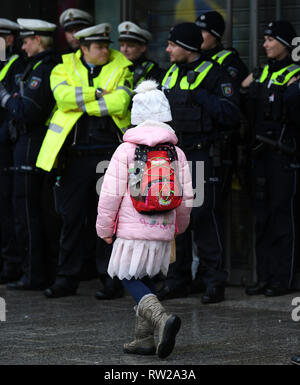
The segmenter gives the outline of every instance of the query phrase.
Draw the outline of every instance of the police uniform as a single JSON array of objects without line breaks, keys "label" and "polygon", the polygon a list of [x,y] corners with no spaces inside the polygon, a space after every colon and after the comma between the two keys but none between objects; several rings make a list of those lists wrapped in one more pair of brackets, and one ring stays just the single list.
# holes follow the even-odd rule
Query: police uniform
[{"label": "police uniform", "polygon": [[[9,130],[12,125],[12,121],[13,117],[3,107],[0,110],[0,223],[1,245],[1,254],[3,261],[2,270],[0,274],[0,284],[15,281],[20,277],[21,268],[21,259],[18,252],[15,232],[13,206],[12,196],[13,194],[13,157],[14,133]],[[19,81],[25,66],[25,60],[17,54],[13,55],[14,49],[14,44],[6,49],[6,54],[12,54],[11,56],[7,56],[7,59],[0,73],[0,82],[9,93],[13,94],[19,90]],[[6,19],[0,19],[0,36],[14,34],[16,38],[19,30],[18,24]]]},{"label": "police uniform", "polygon": [[0,37],[4,39],[5,39],[5,37],[9,35],[14,35],[15,39],[14,43],[10,45],[6,45],[5,50],[5,54],[6,60],[4,61],[0,60],[0,71],[4,66],[8,61],[9,61],[12,56],[18,53],[16,41],[19,30],[19,26],[17,23],[13,22],[10,20],[2,18],[0,18]]},{"label": "police uniform", "polygon": [[79,48],[79,41],[73,37],[70,36],[72,35],[74,36],[75,33],[83,29],[85,29],[93,24],[93,17],[89,13],[79,9],[75,8],[69,8],[63,12],[60,16],[59,21],[62,28],[64,29],[66,37],[67,38],[67,32],[69,36],[68,37],[72,41],[67,40],[68,48],[61,53],[63,54],[74,52]]},{"label": "police uniform", "polygon": [[[164,71],[159,67],[157,63],[148,59],[144,53],[142,56],[134,60],[131,70],[133,73],[133,84],[134,88],[144,80],[152,78],[160,83],[161,82]],[[119,37],[119,41],[126,41],[146,45],[151,41],[152,37],[151,33],[146,30],[141,28],[133,22],[125,21],[118,25]]]},{"label": "police uniform", "polygon": [[[94,66],[87,64],[81,50],[71,54],[63,55],[63,62],[53,69],[50,80],[52,91],[56,100],[58,109],[52,118],[37,160],[37,166],[47,171],[51,170],[58,156],[59,175],[55,189],[56,208],[62,219],[62,230],[61,234],[59,259],[56,282],[49,288],[45,292],[46,297],[59,297],[76,293],[79,282],[79,274],[87,253],[86,247],[91,246],[85,242],[86,219],[94,236],[94,244],[97,239],[95,227],[97,201],[96,186],[105,168],[101,162],[106,162],[110,160],[112,154],[121,141],[122,135],[130,123],[130,112],[128,108],[131,99],[132,81],[132,75],[128,68],[131,63],[121,54],[115,50],[111,49],[107,64]],[[84,29],[74,35],[84,43],[93,42],[110,42],[111,26],[105,22],[96,26]],[[110,285],[107,273],[107,266],[110,250],[103,241],[98,240],[97,264],[99,273],[105,280],[104,284]],[[102,95],[104,89],[107,93]],[[98,172],[96,168],[99,163]]]},{"label": "police uniform", "polygon": [[248,74],[248,70],[246,66],[239,56],[238,52],[233,48],[229,48],[225,49],[221,42],[221,40],[225,30],[225,22],[221,14],[215,11],[209,11],[201,14],[196,20],[196,24],[202,29],[206,30],[216,37],[216,47],[207,50],[203,50],[203,56],[208,60],[214,60],[223,67],[224,67],[234,82],[239,86]]},{"label": "police uniform", "polygon": [[[298,119],[291,119],[294,113],[290,106],[296,106],[299,100],[292,92],[287,100],[285,94],[291,92],[287,84],[291,78],[300,74],[300,66],[293,63],[289,54],[280,60],[270,59],[265,67],[254,72],[254,80],[251,84],[247,93],[250,116],[252,120],[253,154],[253,180],[256,241],[256,252],[258,285],[247,287],[246,293],[250,295],[263,293],[268,296],[272,296],[286,294],[292,285],[295,259],[295,235],[294,202],[296,190],[296,177],[298,165],[296,158]],[[290,23],[281,21],[277,21],[269,24],[263,35],[273,37],[291,51],[292,47],[291,43],[296,34]]]},{"label": "police uniform", "polygon": [[[172,29],[169,36],[169,40],[190,51],[199,53],[199,58],[191,63],[175,63],[170,67],[161,83],[170,103],[173,119],[173,126],[179,139],[179,145],[185,151],[187,159],[193,163],[192,175],[195,189],[200,178],[196,176],[196,162],[204,162],[205,185],[204,190],[204,201],[201,207],[193,207],[191,222],[201,266],[201,273],[206,289],[205,295],[202,299],[203,303],[216,302],[223,299],[224,293],[224,286],[227,279],[227,273],[222,267],[224,250],[222,238],[222,229],[220,217],[220,212],[223,202],[222,197],[226,176],[224,172],[220,150],[220,143],[228,130],[239,121],[239,95],[226,72],[215,63],[202,58],[201,48],[202,40],[201,30],[193,23],[182,23]],[[185,234],[176,238],[176,262],[170,266],[169,272],[164,287],[159,293],[159,298],[163,299],[187,295],[187,287],[192,281],[191,267],[192,259],[191,228]],[[199,188],[198,184],[198,206],[199,206]]]},{"label": "police uniform", "polygon": [[[16,230],[19,252],[23,259],[22,263],[23,275],[19,281],[8,284],[8,289],[40,289],[45,286],[47,279],[47,274],[45,267],[46,246],[43,242],[43,237],[40,198],[43,180],[43,173],[34,166],[45,132],[45,125],[55,105],[49,83],[49,78],[52,68],[58,63],[58,58],[52,49],[47,49],[29,58],[28,63],[19,81],[19,90],[17,96],[1,85],[1,104],[14,120],[13,129],[15,133],[14,160],[14,194],[13,194],[15,213]],[[41,20],[31,19],[17,19],[21,28],[20,33],[21,38],[38,35],[43,36],[52,36],[56,25]]]}]

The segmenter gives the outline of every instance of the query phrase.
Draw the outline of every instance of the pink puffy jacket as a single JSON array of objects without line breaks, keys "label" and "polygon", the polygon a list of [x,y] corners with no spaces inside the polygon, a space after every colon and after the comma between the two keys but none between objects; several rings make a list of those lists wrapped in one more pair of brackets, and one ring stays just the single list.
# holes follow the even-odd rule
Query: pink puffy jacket
[{"label": "pink puffy jacket", "polygon": [[176,209],[164,214],[157,214],[152,216],[141,214],[133,207],[128,187],[128,169],[133,166],[136,144],[142,144],[150,146],[154,146],[160,143],[164,143],[169,142],[175,145],[178,141],[177,137],[172,129],[167,124],[148,120],[138,126],[128,130],[123,137],[124,142],[117,149],[113,155],[103,181],[98,206],[98,214],[96,226],[97,233],[100,238],[112,237],[116,229],[116,234],[117,238],[144,240],[173,240],[175,232],[180,233],[184,232],[189,224],[191,211],[193,203],[193,193],[191,177],[189,167],[185,155],[182,150],[176,147],[178,156],[179,166],[178,174],[183,190],[183,200],[181,205]]}]

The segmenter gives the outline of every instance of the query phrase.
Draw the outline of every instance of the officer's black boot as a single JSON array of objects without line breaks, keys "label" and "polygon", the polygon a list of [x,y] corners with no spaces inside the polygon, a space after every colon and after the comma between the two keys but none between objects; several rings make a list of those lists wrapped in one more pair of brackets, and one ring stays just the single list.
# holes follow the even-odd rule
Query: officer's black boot
[{"label": "officer's black boot", "polygon": [[95,297],[96,299],[101,300],[107,300],[116,299],[121,297],[125,294],[124,293],[123,287],[121,281],[117,278],[112,279],[111,277],[107,275],[108,276],[101,275],[100,279],[103,283],[104,287],[96,292]]},{"label": "officer's black boot", "polygon": [[292,356],[291,359],[291,363],[296,365],[300,365],[300,354],[296,354]]},{"label": "officer's black boot", "polygon": [[258,282],[258,283],[252,286],[250,286],[246,287],[245,293],[248,295],[255,295],[264,294],[267,286],[267,283],[265,282]]},{"label": "officer's black boot", "polygon": [[57,277],[55,282],[51,287],[47,288],[44,292],[45,297],[50,298],[57,298],[69,296],[76,295],[77,290],[78,286],[78,279],[71,277],[60,276],[58,277]]},{"label": "officer's black boot", "polygon": [[19,280],[21,278],[22,274],[19,268],[18,267],[12,268],[7,268],[3,267],[2,271],[0,273],[0,285],[2,284],[6,284],[10,282],[15,282]]},{"label": "officer's black boot", "polygon": [[222,301],[226,298],[224,298],[225,288],[224,286],[218,286],[220,285],[216,286],[209,286],[205,291],[201,299],[202,304],[206,304],[217,303]]},{"label": "officer's black boot", "polygon": [[187,286],[172,285],[172,283],[166,280],[162,288],[158,291],[157,296],[157,298],[161,301],[169,299],[178,298],[182,298],[187,297],[188,293],[188,291]]}]

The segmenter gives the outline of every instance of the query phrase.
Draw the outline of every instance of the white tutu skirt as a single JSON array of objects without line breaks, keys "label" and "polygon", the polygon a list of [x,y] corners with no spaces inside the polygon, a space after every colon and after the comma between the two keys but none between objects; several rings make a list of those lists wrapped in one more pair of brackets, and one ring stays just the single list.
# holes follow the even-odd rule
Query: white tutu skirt
[{"label": "white tutu skirt", "polygon": [[147,275],[147,276],[152,277],[156,275],[161,271],[165,276],[167,275],[170,261],[171,251],[171,241],[130,240],[119,238],[118,237],[114,243],[108,267],[108,273],[112,278],[116,276],[121,280],[125,279],[129,280],[134,277],[135,279],[142,278]]}]

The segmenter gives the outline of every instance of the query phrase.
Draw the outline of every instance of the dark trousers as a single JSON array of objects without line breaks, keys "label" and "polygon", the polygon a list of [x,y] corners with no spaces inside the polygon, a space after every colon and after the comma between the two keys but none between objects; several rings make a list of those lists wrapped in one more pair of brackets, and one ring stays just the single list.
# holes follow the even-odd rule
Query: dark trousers
[{"label": "dark trousers", "polygon": [[21,259],[17,249],[15,229],[13,205],[13,201],[12,197],[13,193],[13,172],[11,169],[13,165],[13,146],[9,143],[0,143],[0,220],[1,254],[3,263],[2,270],[6,273],[10,274],[19,273],[21,269]]},{"label": "dark trousers", "polygon": [[177,285],[186,285],[190,283],[192,279],[191,267],[192,263],[192,241],[191,230],[194,230],[194,241],[197,247],[197,251],[200,263],[198,268],[197,275],[203,282],[207,286],[224,285],[227,279],[228,274],[223,268],[224,251],[221,215],[223,199],[225,191],[228,186],[227,175],[228,169],[222,166],[215,167],[212,160],[207,151],[195,150],[197,151],[186,152],[187,160],[191,162],[192,168],[193,189],[199,188],[199,176],[196,175],[196,162],[200,161],[204,162],[204,199],[203,204],[199,207],[194,207],[192,211],[191,224],[185,233],[177,237],[176,242],[176,262],[170,266],[167,278],[167,282],[170,287]]},{"label": "dark trousers", "polygon": [[270,149],[266,149],[264,153],[260,154],[253,162],[253,181],[255,197],[254,202],[254,207],[256,219],[256,248],[257,270],[258,280],[267,284],[277,286],[281,286],[287,288],[291,287],[294,269],[295,257],[295,239],[294,200],[296,192],[296,178],[297,170],[295,167],[296,163],[293,157],[280,154]]},{"label": "dark trousers", "polygon": [[14,175],[14,191],[13,195],[15,214],[17,242],[19,253],[22,257],[22,266],[24,278],[29,285],[34,286],[44,285],[47,281],[46,262],[45,264],[46,254],[45,234],[42,223],[42,214],[41,197],[45,173],[41,170],[35,168],[36,159],[43,139],[32,135],[21,135],[16,144],[14,152],[14,164],[15,168]]},{"label": "dark trousers", "polygon": [[97,206],[99,197],[96,190],[96,186],[99,179],[103,177],[105,169],[102,166],[102,172],[96,174],[96,167],[101,162],[107,162],[106,167],[107,167],[113,153],[105,153],[93,154],[86,152],[75,152],[67,156],[65,160],[65,167],[63,168],[60,183],[54,189],[56,209],[61,218],[62,226],[60,240],[60,249],[59,253],[57,275],[69,280],[74,286],[78,286],[80,272],[87,258],[96,257],[96,264],[99,276],[104,281],[109,280],[107,273],[108,264],[112,248],[99,238],[97,237],[96,230]]}]

